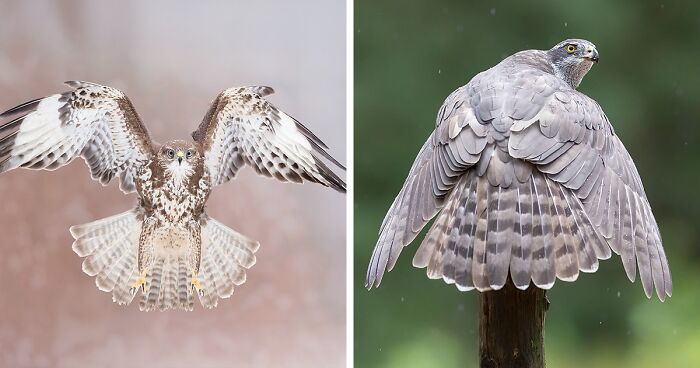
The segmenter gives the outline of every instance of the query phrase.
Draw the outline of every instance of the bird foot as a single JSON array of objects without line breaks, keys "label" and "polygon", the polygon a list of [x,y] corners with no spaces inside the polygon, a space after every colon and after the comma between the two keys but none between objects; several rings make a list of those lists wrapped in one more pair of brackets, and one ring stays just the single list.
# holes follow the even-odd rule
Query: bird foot
[{"label": "bird foot", "polygon": [[194,271],[192,271],[192,275],[191,284],[194,291],[195,289],[197,293],[201,296],[203,296],[204,293],[203,290],[200,280],[196,277],[196,275]]},{"label": "bird foot", "polygon": [[130,289],[130,292],[132,295],[136,293],[139,288],[141,288],[142,292],[145,291],[145,281],[146,283],[145,275],[145,271],[143,274],[139,276],[139,277],[134,284],[133,283]]}]

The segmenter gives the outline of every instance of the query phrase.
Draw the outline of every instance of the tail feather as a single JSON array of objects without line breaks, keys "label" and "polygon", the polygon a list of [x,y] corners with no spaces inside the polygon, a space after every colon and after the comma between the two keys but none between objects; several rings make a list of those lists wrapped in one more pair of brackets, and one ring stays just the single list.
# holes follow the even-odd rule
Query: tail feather
[{"label": "tail feather", "polygon": [[477,185],[476,210],[476,224],[474,244],[473,259],[468,259],[467,262],[472,262],[472,278],[475,288],[480,291],[489,290],[489,284],[486,273],[487,256],[486,251],[487,242],[488,218],[489,213],[488,208],[489,204],[488,193],[488,185]]},{"label": "tail feather", "polygon": [[172,301],[167,299],[169,292],[169,281],[168,277],[169,275],[171,262],[169,257],[167,257],[162,260],[162,264],[160,272],[160,282],[158,290],[158,294],[157,299],[155,305],[158,310],[163,311],[172,307]]},{"label": "tail feather", "polygon": [[[595,245],[606,244],[602,238],[598,239],[599,236],[597,232],[591,232],[592,228],[586,225],[586,216],[580,201],[576,200],[573,193],[564,189],[563,187],[559,187],[559,193],[563,202],[564,208],[566,215],[569,219],[568,225],[571,231],[572,242],[577,251],[580,270],[584,272],[595,272],[598,268],[598,258],[596,254]],[[606,246],[605,247],[609,252],[610,248]],[[593,246],[586,246],[589,244]]]},{"label": "tail feather", "polygon": [[193,295],[190,291],[191,289],[190,284],[188,280],[188,274],[187,263],[184,258],[179,258],[177,266],[177,298],[179,305],[185,306],[184,309],[188,310],[192,310],[193,306]]},{"label": "tail feather", "polygon": [[514,235],[513,228],[516,213],[513,209],[515,208],[515,202],[516,190],[512,190],[491,186],[495,203],[489,204],[490,219],[488,229],[489,244],[487,257],[490,258],[487,267],[487,274],[490,288],[495,290],[505,285],[508,274]]},{"label": "tail feather", "polygon": [[[463,176],[447,199],[444,207],[422,243],[413,261],[414,267],[428,267],[427,272],[430,278],[443,278],[446,282],[455,284],[461,291],[475,288],[480,291],[500,289],[506,284],[509,274],[517,288],[524,289],[532,283],[541,288],[551,288],[556,278],[567,281],[574,281],[580,272],[594,272],[598,266],[598,260],[610,256],[610,250],[606,241],[595,229],[578,198],[571,190],[535,171],[521,181],[515,181],[510,185],[492,185],[486,176],[478,176],[475,170]],[[652,261],[652,266],[661,267],[660,263]]]},{"label": "tail feather", "polygon": [[113,301],[120,305],[127,305],[131,303],[136,294],[131,292],[131,286],[135,283],[138,276],[136,267],[132,266],[137,263],[136,252],[131,252],[123,264],[119,277],[113,290]]},{"label": "tail feather", "polygon": [[[82,225],[73,226],[70,230],[74,238],[73,249],[80,257],[84,257],[83,271],[90,276],[95,276],[96,285],[100,290],[112,293],[114,302],[124,306],[130,304],[137,294],[132,289],[139,275],[137,268],[138,243],[143,221],[143,213],[140,207],[123,213]],[[235,287],[244,283],[246,279],[246,270],[255,264],[255,253],[259,247],[258,243],[243,236],[205,215],[202,221],[202,257],[198,276],[202,286],[199,298],[202,305],[207,308],[215,308],[219,298],[227,298],[231,296]],[[191,279],[191,264],[189,252],[176,253],[156,249],[153,253],[153,259],[145,276],[146,280],[139,305],[143,311],[176,309],[193,310],[194,296]]]},{"label": "tail feather", "polygon": [[214,258],[221,276],[225,280],[224,284],[226,285],[225,290],[222,290],[223,294],[219,293],[219,297],[225,298],[230,297],[233,292],[233,288],[236,284],[234,281],[234,275],[239,267],[234,258],[233,257],[229,257],[224,254],[226,250],[219,247],[209,247],[214,253]]},{"label": "tail feather", "polygon": [[162,254],[157,254],[155,259],[149,268],[146,274],[145,290],[142,294],[139,306],[141,310],[145,311],[177,309],[189,311],[193,310],[193,294],[189,259],[185,255]]},{"label": "tail feather", "polygon": [[246,278],[245,270],[255,265],[255,253],[259,247],[259,243],[240,234],[211,218],[207,216],[203,219],[202,236],[202,265],[198,275],[203,286],[202,293],[199,298],[202,305],[207,308],[212,308],[216,306],[219,298],[228,298],[234,293],[234,286],[240,285],[245,282]]},{"label": "tail feather", "polygon": [[144,285],[145,290],[142,294],[140,304],[139,306],[141,311],[149,311],[156,310],[158,301],[161,294],[161,286],[163,270],[163,265],[165,261],[165,258],[156,258],[151,266],[146,276],[146,281]]},{"label": "tail feather", "polygon": [[213,276],[214,270],[212,262],[212,257],[206,257],[202,260],[202,264],[200,270],[200,279],[204,291],[200,298],[200,303],[206,308],[215,308],[218,303],[217,286],[215,278]]},{"label": "tail feather", "polygon": [[530,283],[531,261],[533,246],[533,194],[532,182],[528,181],[522,185],[517,186],[516,190],[517,194],[517,201],[515,205],[516,220],[513,226],[514,241],[511,249],[510,270],[510,276],[515,286],[521,289],[527,288]]},{"label": "tail feather", "polygon": [[72,247],[75,253],[81,257],[85,257],[82,267],[84,272],[92,277],[105,272],[101,277],[100,282],[106,281],[111,267],[121,259],[123,255],[129,251],[136,251],[132,243],[134,236],[138,237],[140,229],[139,213],[134,209],[123,213],[90,223],[71,227],[70,231],[75,240]]},{"label": "tail feather", "polygon": [[565,203],[560,194],[560,185],[550,181],[546,181],[548,194],[550,201],[552,217],[552,222],[554,242],[554,253],[556,269],[556,277],[565,281],[575,281],[578,277],[579,270],[578,251],[574,246],[571,231],[569,224],[570,220],[565,209]]},{"label": "tail feather", "polygon": [[[122,269],[127,267],[125,264],[129,257],[131,252],[130,247],[120,244],[116,244],[114,248],[115,252],[114,261],[107,265],[107,266],[103,271],[98,274],[95,280],[97,287],[101,290],[107,292],[112,292],[122,272]],[[126,242],[123,239],[121,243]]]},{"label": "tail feather", "polygon": [[109,245],[114,243],[128,234],[133,226],[140,226],[139,221],[135,220],[136,213],[132,210],[86,224],[71,227],[70,231],[75,240],[72,247],[74,251],[81,257],[86,257],[93,254],[99,249],[104,249],[104,246]]},{"label": "tail feather", "polygon": [[226,256],[232,256],[236,262],[245,268],[250,268],[255,264],[256,260],[254,253],[259,249],[259,243],[251,240],[239,234],[217,221],[208,217],[207,220],[206,232],[211,243],[226,244],[228,245],[221,248]]},{"label": "tail feather", "polygon": [[[453,256],[456,249],[456,240],[457,231],[449,231],[459,227],[458,221],[463,217],[456,216],[455,212],[459,210],[459,203],[453,200],[440,214],[431,227],[423,242],[429,245],[419,247],[419,248],[413,260],[414,267],[424,267],[429,266],[428,278],[438,278],[443,277],[447,283],[453,282],[456,272],[454,268],[445,270],[442,272],[430,272],[436,268],[428,265],[443,264],[452,264],[448,259]],[[447,247],[446,251],[430,252],[433,247]],[[455,188],[455,192],[460,192],[466,189],[463,187]]]},{"label": "tail feather", "polygon": [[533,233],[531,277],[534,284],[543,289],[548,289],[552,287],[555,281],[556,270],[553,264],[554,260],[554,246],[553,241],[550,199],[547,192],[546,178],[534,172],[532,176],[533,184]]},{"label": "tail feather", "polygon": [[174,305],[176,305],[177,279],[177,268],[180,261],[176,260],[172,262],[167,262],[164,264],[163,279],[163,286],[161,289],[161,297],[158,304],[161,311],[169,309]]},{"label": "tail feather", "polygon": [[124,237],[121,237],[117,240],[106,244],[102,247],[97,249],[94,253],[86,257],[82,264],[82,268],[85,273],[91,276],[95,276],[101,273],[110,264],[115,261],[117,254],[120,250],[119,244],[123,241]]},{"label": "tail feather", "polygon": [[228,298],[233,294],[234,290],[234,285],[227,273],[223,271],[220,263],[221,261],[221,257],[220,252],[216,251],[212,253],[213,273],[213,277],[216,282],[217,287],[216,291],[217,295],[221,298]]}]

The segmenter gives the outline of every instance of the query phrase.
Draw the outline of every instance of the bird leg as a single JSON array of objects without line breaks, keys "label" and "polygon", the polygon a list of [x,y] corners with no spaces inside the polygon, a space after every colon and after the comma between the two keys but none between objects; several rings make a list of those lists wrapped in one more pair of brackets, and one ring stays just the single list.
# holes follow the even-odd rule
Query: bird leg
[{"label": "bird leg", "polygon": [[201,227],[199,223],[195,221],[190,221],[188,225],[190,237],[191,261],[191,282],[192,288],[201,296],[205,295],[200,281],[197,276],[199,272],[201,260]]},{"label": "bird leg", "polygon": [[149,268],[148,266],[151,260],[152,240],[156,227],[157,220],[152,217],[148,217],[143,220],[142,229],[139,239],[139,243],[137,257],[137,265],[139,273],[139,276],[135,282],[131,285],[130,292],[134,295],[140,287],[142,292],[145,292],[146,276],[148,272]]},{"label": "bird leg", "polygon": [[203,296],[204,292],[200,281],[197,277],[195,272],[193,269],[191,277],[191,283],[193,290],[194,290],[201,296]]}]

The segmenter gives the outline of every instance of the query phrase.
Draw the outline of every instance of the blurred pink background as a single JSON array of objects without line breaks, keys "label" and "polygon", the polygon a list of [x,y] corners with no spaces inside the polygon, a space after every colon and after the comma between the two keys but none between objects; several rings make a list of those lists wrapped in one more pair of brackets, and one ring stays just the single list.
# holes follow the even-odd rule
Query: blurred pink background
[{"label": "blurred pink background", "polygon": [[[198,303],[194,312],[139,312],[137,302],[125,308],[111,302],[111,295],[97,290],[93,278],[81,273],[81,259],[72,252],[69,227],[125,211],[136,203],[134,195],[124,196],[113,181],[107,188],[92,180],[82,159],[54,172],[18,170],[0,175],[0,269],[3,275],[0,284],[0,367],[120,367],[125,366],[180,367],[341,367],[345,362],[345,196],[318,185],[285,184],[257,176],[246,167],[234,181],[214,189],[206,211],[216,219],[261,243],[256,265],[248,272],[248,281],[214,310],[203,310]],[[128,95],[156,141],[189,137],[218,92],[230,86],[261,84],[276,88],[269,100],[304,123],[331,147],[330,153],[345,163],[345,4],[341,1],[292,1],[209,2],[137,1],[106,2],[80,1],[2,1],[0,20],[0,111],[30,99],[67,90],[62,81],[74,79],[91,81],[119,88]]]}]

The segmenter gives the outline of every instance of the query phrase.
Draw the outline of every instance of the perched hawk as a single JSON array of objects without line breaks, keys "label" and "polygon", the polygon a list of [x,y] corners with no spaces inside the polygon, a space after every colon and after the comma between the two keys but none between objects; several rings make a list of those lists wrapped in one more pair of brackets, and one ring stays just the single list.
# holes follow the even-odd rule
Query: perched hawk
[{"label": "perched hawk", "polygon": [[80,257],[85,257],[82,267],[85,273],[95,277],[99,289],[113,294],[113,301],[128,305],[141,290],[140,310],[193,309],[194,291],[205,308],[214,308],[220,298],[231,297],[235,285],[245,282],[245,271],[253,265],[259,244],[209,217],[204,210],[212,188],[231,179],[244,164],[252,166],[258,173],[285,181],[301,182],[305,179],[345,193],[345,183],[322,162],[322,157],[345,169],[326,152],[324,143],[299,122],[270,104],[264,97],[274,92],[270,87],[243,87],[227,89],[218,96],[190,141],[174,140],[161,145],[152,140],[128,98],[117,89],[86,82],[72,81],[66,83],[74,90],[27,102],[3,113],[0,117],[17,117],[0,126],[0,173],[20,167],[54,170],[81,156],[89,165],[92,177],[105,185],[118,176],[121,191],[128,193],[136,191],[139,201],[134,209],[87,224],[74,226],[69,229],[74,238],[73,249]]},{"label": "perched hawk", "polygon": [[576,90],[584,76],[599,59],[595,45],[585,40],[568,39],[546,51],[530,50],[515,53],[492,68],[476,75],[469,83],[453,92],[439,109],[435,130],[421,149],[402,188],[384,219],[366,276],[366,287],[378,286],[386,269],[392,269],[403,247],[410,243],[433,216],[438,215],[413,259],[414,267],[426,267],[429,278],[441,278],[463,290],[496,290],[503,287],[509,277],[517,288],[526,289],[531,282],[543,289],[551,289],[556,279],[575,281],[580,272],[596,272],[599,259],[609,259],[612,251],[620,255],[628,278],[634,282],[637,265],[645,293],[650,298],[654,287],[660,300],[672,294],[671,276],[657,225],[634,163],[598,103]]}]

